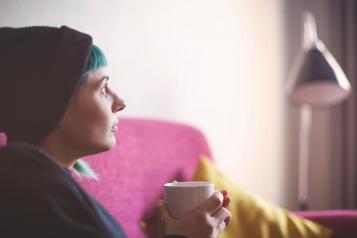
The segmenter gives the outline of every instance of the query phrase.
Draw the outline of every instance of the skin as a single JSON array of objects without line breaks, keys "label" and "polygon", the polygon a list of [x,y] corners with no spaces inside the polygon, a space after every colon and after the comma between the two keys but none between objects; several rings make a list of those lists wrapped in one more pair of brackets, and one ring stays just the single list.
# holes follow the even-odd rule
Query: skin
[{"label": "skin", "polygon": [[157,208],[161,217],[161,221],[166,229],[162,232],[167,235],[183,235],[187,238],[218,238],[219,236],[230,222],[231,214],[227,207],[228,207],[231,200],[226,189],[219,192],[218,191],[210,198],[198,207],[182,218],[176,219],[172,217],[163,200],[159,200],[157,204]]},{"label": "skin", "polygon": [[73,98],[68,107],[64,115],[56,129],[40,144],[40,148],[51,155],[64,167],[71,168],[77,159],[86,155],[94,154],[109,150],[114,147],[116,143],[115,134],[117,131],[117,126],[118,120],[117,113],[125,108],[125,104],[114,91],[110,89],[108,82],[109,78],[106,67],[103,67],[89,72],[87,78],[81,86],[78,92]]},{"label": "skin", "polygon": [[[108,85],[108,78],[107,69],[104,67],[89,72],[88,77],[80,88],[78,92],[72,100],[58,126],[39,146],[44,152],[49,154],[56,159],[58,163],[64,167],[71,168],[77,159],[86,155],[94,154],[112,149],[116,143],[115,134],[118,130],[114,127],[118,122],[117,113],[125,108],[124,102],[118,96]],[[174,219],[170,214],[162,200],[158,201],[158,208],[160,212],[162,221],[165,225],[165,234],[178,234],[186,236],[188,238],[216,238],[223,231],[230,220],[231,215],[227,207],[229,203],[230,199],[226,191],[217,192],[199,207],[186,216],[180,219]]]}]

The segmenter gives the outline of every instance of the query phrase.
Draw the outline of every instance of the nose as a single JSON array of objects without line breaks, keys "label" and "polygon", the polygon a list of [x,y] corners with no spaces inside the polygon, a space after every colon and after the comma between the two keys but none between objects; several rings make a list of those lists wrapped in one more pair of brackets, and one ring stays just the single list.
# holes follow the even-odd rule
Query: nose
[{"label": "nose", "polygon": [[123,100],[115,94],[116,95],[113,95],[114,98],[112,106],[112,112],[115,112],[113,113],[120,111],[122,111],[126,106]]}]

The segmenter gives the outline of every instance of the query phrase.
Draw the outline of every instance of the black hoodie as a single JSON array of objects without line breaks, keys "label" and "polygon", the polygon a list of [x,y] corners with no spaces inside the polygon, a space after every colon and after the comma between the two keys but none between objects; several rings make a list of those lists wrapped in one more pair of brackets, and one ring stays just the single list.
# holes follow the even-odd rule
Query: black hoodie
[{"label": "black hoodie", "polygon": [[71,176],[70,171],[60,166],[50,157],[32,145],[16,143],[1,147],[0,152],[0,237],[36,237],[61,238],[65,237],[88,238],[118,238],[126,237],[117,223],[111,215],[93,198],[80,187]]}]

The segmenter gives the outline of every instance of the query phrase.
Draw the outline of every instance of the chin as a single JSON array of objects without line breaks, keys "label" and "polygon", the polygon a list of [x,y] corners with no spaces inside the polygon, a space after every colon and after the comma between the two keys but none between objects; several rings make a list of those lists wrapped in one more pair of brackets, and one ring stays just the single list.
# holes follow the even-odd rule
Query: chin
[{"label": "chin", "polygon": [[87,153],[86,154],[88,155],[95,154],[108,151],[114,148],[116,144],[115,138],[110,140],[103,141],[97,142],[92,142]]},{"label": "chin", "polygon": [[115,137],[113,137],[108,139],[102,142],[105,142],[101,144],[101,146],[102,152],[110,150],[114,148],[116,144],[116,140]]},{"label": "chin", "polygon": [[116,137],[114,133],[109,133],[101,134],[97,133],[99,134],[92,134],[88,136],[87,135],[87,139],[80,141],[81,147],[85,152],[88,155],[95,154],[108,151],[114,148],[116,144]]}]

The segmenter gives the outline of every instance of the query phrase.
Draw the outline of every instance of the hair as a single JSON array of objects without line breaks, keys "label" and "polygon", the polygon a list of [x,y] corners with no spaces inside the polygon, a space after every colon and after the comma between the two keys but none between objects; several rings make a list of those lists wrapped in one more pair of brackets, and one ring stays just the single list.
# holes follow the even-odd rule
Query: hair
[{"label": "hair", "polygon": [[92,71],[98,69],[98,68],[108,66],[106,57],[101,49],[97,46],[93,44],[92,44],[89,55],[88,61],[86,67],[85,67],[82,75],[78,85],[73,95],[74,98],[77,94],[78,95],[79,90],[85,81],[90,71]]},{"label": "hair", "polygon": [[87,65],[85,68],[83,75],[85,78],[91,70],[95,70],[101,67],[107,66],[107,60],[103,52],[100,48],[93,44],[91,47],[90,53]]}]

